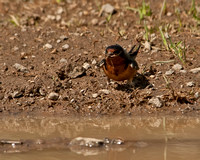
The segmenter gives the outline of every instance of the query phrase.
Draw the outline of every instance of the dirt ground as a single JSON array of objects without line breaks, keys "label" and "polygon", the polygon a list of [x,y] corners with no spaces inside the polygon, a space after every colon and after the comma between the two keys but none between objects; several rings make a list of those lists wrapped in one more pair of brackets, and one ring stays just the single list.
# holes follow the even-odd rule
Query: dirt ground
[{"label": "dirt ground", "polygon": [[[142,5],[142,1],[99,0],[74,0],[58,1],[17,0],[13,1],[7,0],[0,0],[0,115],[14,115],[18,114],[33,115],[102,115],[146,115],[151,114],[172,115],[183,114],[196,115],[200,114],[200,73],[199,69],[200,65],[200,4],[197,0],[192,10],[192,2],[185,0],[170,0],[166,1],[166,8],[161,12],[163,1],[151,0],[145,3],[150,6],[152,14],[144,14],[144,18],[140,20],[139,12],[135,11],[129,8],[140,8]],[[140,68],[137,75],[134,80],[136,86],[131,88],[124,82],[113,82],[108,86],[106,76],[98,64],[104,57],[105,48],[110,45],[115,44],[119,44],[128,50],[134,45],[139,43],[143,44],[136,59]],[[159,29],[160,26],[169,45],[170,43],[170,36],[172,42],[177,47],[174,49],[165,47]],[[109,10],[101,9],[103,5],[109,3],[114,8],[114,12],[108,14]],[[181,60],[177,55],[176,49],[179,49],[178,54],[186,55],[186,59]]]}]

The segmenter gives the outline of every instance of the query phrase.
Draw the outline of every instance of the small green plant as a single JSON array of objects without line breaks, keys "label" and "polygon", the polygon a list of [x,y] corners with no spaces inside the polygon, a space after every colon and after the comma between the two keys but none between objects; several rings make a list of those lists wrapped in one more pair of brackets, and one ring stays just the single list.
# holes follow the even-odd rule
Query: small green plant
[{"label": "small green plant", "polygon": [[181,17],[180,14],[181,16],[180,10],[181,9],[177,8],[176,7],[175,12],[178,18],[179,26],[178,31],[181,31],[182,25]]},{"label": "small green plant", "polygon": [[171,36],[168,37],[169,43],[168,45],[167,39],[166,39],[161,27],[159,27],[159,29],[163,42],[164,45],[166,49],[171,51],[180,59],[183,64],[185,64],[186,60],[186,52],[185,41],[184,43],[181,41],[180,41],[177,43],[172,42],[171,38],[169,37]]},{"label": "small green plant", "polygon": [[164,13],[165,15],[166,11],[166,0],[164,0],[162,6],[159,17],[160,20],[162,15]]},{"label": "small green plant", "polygon": [[169,47],[166,39],[164,34],[162,30],[162,27],[159,27],[159,29],[162,39],[164,45],[167,51],[168,49],[169,51]]},{"label": "small green plant", "polygon": [[106,20],[109,24],[110,19],[111,21],[112,14],[109,14],[106,18]]},{"label": "small green plant", "polygon": [[146,21],[144,21],[144,26],[145,32],[144,36],[146,41],[149,41],[149,30],[146,24]]},{"label": "small green plant", "polygon": [[196,8],[196,5],[195,0],[192,0],[191,9],[190,7],[189,14],[193,16],[193,18],[199,22],[200,22],[200,18]]},{"label": "small green plant", "polygon": [[18,19],[13,15],[10,15],[11,19],[10,22],[16,26],[20,26]]},{"label": "small green plant", "polygon": [[185,43],[184,43],[181,41],[177,42],[179,43],[174,43],[172,42],[170,37],[169,36],[170,45],[170,49],[176,54],[183,64],[185,64],[186,60],[186,52]]},{"label": "small green plant", "polygon": [[145,16],[151,16],[152,14],[152,12],[149,4],[146,4],[144,0],[143,0],[142,5],[141,7],[137,8],[127,7],[128,11],[129,10],[135,11],[139,13],[140,21],[143,20]]}]

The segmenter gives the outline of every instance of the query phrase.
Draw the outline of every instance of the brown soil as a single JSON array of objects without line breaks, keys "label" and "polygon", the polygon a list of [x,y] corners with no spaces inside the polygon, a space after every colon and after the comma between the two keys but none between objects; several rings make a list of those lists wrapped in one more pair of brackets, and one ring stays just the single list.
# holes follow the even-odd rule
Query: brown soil
[{"label": "brown soil", "polygon": [[[200,113],[199,97],[200,91],[200,72],[194,74],[189,70],[200,67],[200,55],[200,28],[199,21],[194,19],[189,12],[191,5],[189,1],[183,0],[175,1],[171,0],[167,2],[166,14],[162,14],[161,21],[159,17],[162,1],[150,0],[149,4],[152,12],[152,16],[146,16],[140,23],[139,14],[125,8],[129,5],[132,7],[137,8],[142,5],[140,1],[127,3],[119,0],[113,1],[106,0],[102,2],[89,0],[76,1],[68,0],[58,3],[54,1],[20,0],[13,1],[5,0],[0,2],[0,115],[11,114],[54,114],[71,115],[75,114],[82,115],[110,115],[119,114],[123,115],[164,114],[190,114],[195,115]],[[136,59],[139,65],[140,69],[135,79],[136,86],[132,88],[126,85],[126,82],[117,82],[107,85],[107,79],[104,73],[97,65],[103,58],[105,49],[108,45],[119,44],[128,50],[135,44],[139,42],[143,44]],[[185,41],[186,63],[182,63],[174,52],[166,50],[159,31],[159,26],[168,26],[168,30],[163,29],[164,34],[167,31],[173,42]],[[110,17],[104,13],[99,17],[101,5],[109,3],[116,8],[116,13]],[[152,46],[150,51],[145,45],[144,30],[144,20],[149,30],[149,38]],[[182,70],[175,71],[171,75],[166,75],[165,72],[170,70],[177,63],[183,66]],[[150,99],[155,98],[161,103],[161,106],[150,103]],[[54,100],[48,99],[51,92],[57,93],[59,97],[53,97]],[[85,62],[90,67],[86,69],[82,68]],[[16,69],[16,63],[25,67],[20,68]],[[156,63],[156,61],[168,61],[168,63]],[[186,84],[189,82],[193,82],[191,87]],[[196,6],[199,7],[200,3],[196,1]],[[63,48],[66,43],[69,47]],[[44,45],[50,44],[49,48]]]}]

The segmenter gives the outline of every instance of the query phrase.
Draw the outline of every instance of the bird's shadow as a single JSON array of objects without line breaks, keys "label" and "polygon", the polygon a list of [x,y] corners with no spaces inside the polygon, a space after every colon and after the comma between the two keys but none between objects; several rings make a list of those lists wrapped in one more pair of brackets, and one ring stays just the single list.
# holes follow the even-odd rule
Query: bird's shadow
[{"label": "bird's shadow", "polygon": [[128,84],[118,84],[117,87],[115,87],[116,90],[120,90],[123,91],[128,92],[128,93],[133,91],[133,89],[138,89],[136,88],[141,89],[143,89],[149,86],[149,87],[152,86],[147,78],[142,74],[140,74],[138,73],[134,79],[133,82],[134,85],[132,86]]}]

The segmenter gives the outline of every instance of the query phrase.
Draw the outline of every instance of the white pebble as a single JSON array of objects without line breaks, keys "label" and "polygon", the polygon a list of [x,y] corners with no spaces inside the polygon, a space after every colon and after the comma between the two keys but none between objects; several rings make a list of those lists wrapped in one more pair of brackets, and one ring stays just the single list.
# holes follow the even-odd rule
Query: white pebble
[{"label": "white pebble", "polygon": [[48,49],[52,49],[54,47],[50,44],[48,43],[44,45],[43,48]]}]

